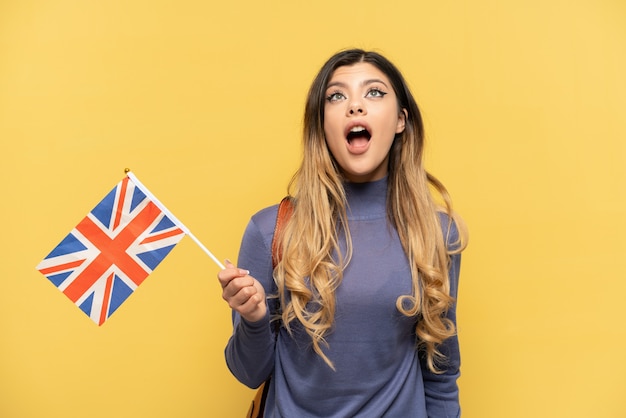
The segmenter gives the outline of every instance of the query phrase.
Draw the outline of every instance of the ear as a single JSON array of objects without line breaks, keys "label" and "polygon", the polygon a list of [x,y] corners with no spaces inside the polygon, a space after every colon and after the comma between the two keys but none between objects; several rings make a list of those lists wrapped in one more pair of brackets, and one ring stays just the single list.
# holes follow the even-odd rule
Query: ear
[{"label": "ear", "polygon": [[408,118],[408,113],[406,109],[402,108],[400,114],[399,112],[398,119],[396,129],[396,134],[402,133],[404,131],[407,118]]}]

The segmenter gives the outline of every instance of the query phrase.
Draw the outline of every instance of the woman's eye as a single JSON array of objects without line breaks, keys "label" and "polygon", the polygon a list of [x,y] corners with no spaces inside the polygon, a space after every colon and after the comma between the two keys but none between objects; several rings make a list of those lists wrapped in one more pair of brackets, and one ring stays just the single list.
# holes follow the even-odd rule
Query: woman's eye
[{"label": "woman's eye", "polygon": [[378,89],[372,89],[367,92],[366,97],[384,97],[387,93],[382,91]]},{"label": "woman's eye", "polygon": [[332,102],[336,102],[346,97],[341,93],[339,92],[335,92],[330,94],[329,94],[326,99],[327,101]]}]

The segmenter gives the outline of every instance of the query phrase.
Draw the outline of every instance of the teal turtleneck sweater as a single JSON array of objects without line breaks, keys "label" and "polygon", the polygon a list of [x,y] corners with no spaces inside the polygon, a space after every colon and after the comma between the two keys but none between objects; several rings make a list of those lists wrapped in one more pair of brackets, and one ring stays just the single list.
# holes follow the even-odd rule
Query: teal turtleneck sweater
[{"label": "teal turtleneck sweater", "polygon": [[[265,413],[266,417],[304,418],[309,417],[415,417],[460,417],[457,380],[459,376],[460,358],[457,337],[449,338],[440,349],[447,357],[444,374],[435,375],[429,371],[420,353],[416,352],[415,318],[407,318],[396,310],[396,300],[401,295],[411,294],[411,281],[408,261],[395,230],[389,223],[386,212],[387,178],[375,182],[345,185],[349,207],[348,222],[353,244],[353,255],[336,294],[337,308],[332,333],[327,337],[328,347],[323,349],[337,370],[333,370],[312,350],[310,339],[297,325],[292,336],[282,327],[276,340],[273,334],[268,317],[253,324],[244,320],[235,313],[233,317],[234,330],[225,350],[227,365],[236,378],[249,387],[256,387],[272,375]],[[278,206],[271,206],[254,215],[247,227],[241,245],[238,266],[247,269],[264,287],[267,294],[276,292],[272,277],[271,244]],[[451,295],[457,296],[460,255],[454,255],[450,269]],[[455,305],[447,314],[456,323]],[[456,240],[457,232],[453,224],[450,243]],[[444,235],[449,220],[442,214]]]}]

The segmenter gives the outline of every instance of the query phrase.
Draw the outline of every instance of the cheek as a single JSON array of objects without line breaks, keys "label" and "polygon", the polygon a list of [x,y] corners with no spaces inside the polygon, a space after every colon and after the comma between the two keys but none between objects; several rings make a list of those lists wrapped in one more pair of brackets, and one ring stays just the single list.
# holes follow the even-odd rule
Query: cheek
[{"label": "cheek", "polygon": [[343,141],[343,128],[340,123],[338,123],[332,116],[325,118],[323,128],[324,132],[327,142],[332,142]]},{"label": "cheek", "polygon": [[332,135],[326,134],[325,137],[325,142],[328,149],[332,156],[336,158],[338,152],[340,148],[340,143],[337,139],[337,137]]},{"label": "cheek", "polygon": [[329,130],[326,125],[324,130],[325,138],[325,143],[328,150],[332,157],[336,159],[341,156],[341,149],[344,139],[331,129]]}]

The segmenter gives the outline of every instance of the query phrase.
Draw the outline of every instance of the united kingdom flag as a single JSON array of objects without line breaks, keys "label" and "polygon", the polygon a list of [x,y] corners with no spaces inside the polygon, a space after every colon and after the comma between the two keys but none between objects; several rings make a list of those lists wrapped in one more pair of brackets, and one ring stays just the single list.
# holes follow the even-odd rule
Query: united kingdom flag
[{"label": "united kingdom flag", "polygon": [[102,325],[148,276],[182,238],[185,232],[154,202],[129,177],[125,177],[52,251],[36,268],[98,325]]}]

